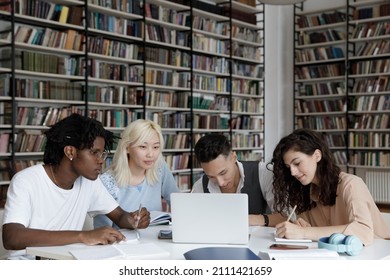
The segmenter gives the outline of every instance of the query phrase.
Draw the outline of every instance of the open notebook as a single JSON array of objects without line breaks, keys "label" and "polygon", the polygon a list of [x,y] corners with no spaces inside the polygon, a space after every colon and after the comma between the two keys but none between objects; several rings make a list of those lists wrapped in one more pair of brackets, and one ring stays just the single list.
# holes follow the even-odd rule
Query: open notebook
[{"label": "open notebook", "polygon": [[77,247],[70,247],[69,252],[75,259],[80,260],[91,260],[114,259],[134,259],[138,260],[149,259],[164,259],[169,257],[170,253],[157,245],[153,243],[118,243],[120,244],[102,245],[89,246]]},{"label": "open notebook", "polygon": [[248,210],[248,199],[247,194],[226,194],[184,193],[173,193],[171,196],[172,236],[173,242],[180,243],[203,243],[226,244],[247,244],[249,239]]},{"label": "open notebook", "polygon": [[165,259],[171,254],[154,243],[140,243],[134,230],[121,229],[120,231],[126,236],[126,241],[108,245],[98,245],[90,246],[83,244],[75,244],[67,245],[69,252],[75,259],[82,260],[90,260],[113,259]]},{"label": "open notebook", "polygon": [[150,215],[151,219],[150,223],[151,227],[152,225],[167,224],[171,221],[171,217],[170,213],[166,212],[158,211],[150,211]]}]

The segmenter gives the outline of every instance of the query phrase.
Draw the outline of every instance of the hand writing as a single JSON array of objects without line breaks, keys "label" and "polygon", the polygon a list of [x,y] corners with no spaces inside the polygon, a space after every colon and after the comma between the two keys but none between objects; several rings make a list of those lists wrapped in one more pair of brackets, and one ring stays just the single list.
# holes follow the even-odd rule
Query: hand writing
[{"label": "hand writing", "polygon": [[134,229],[138,228],[141,229],[146,228],[149,226],[150,220],[150,214],[148,210],[144,207],[143,206],[139,212],[138,210],[136,211],[131,213],[131,220],[132,218],[131,224],[133,225]]},{"label": "hand writing", "polygon": [[299,218],[295,223],[300,226],[303,227],[311,227],[311,224],[304,220],[305,219]]},{"label": "hand writing", "polygon": [[294,239],[300,239],[304,238],[304,234],[302,226],[285,221],[285,222],[280,223],[275,226],[276,230],[276,236],[281,238]]}]

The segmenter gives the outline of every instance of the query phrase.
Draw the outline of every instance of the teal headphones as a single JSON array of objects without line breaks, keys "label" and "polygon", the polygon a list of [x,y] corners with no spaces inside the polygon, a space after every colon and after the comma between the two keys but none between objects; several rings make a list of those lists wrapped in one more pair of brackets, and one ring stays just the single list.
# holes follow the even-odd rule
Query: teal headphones
[{"label": "teal headphones", "polygon": [[361,240],[357,237],[352,235],[346,235],[339,233],[335,233],[328,237],[326,237],[320,238],[318,242],[318,248],[324,248],[326,249],[335,251],[339,253],[345,253],[350,256],[354,256],[359,254],[363,248],[363,244]]}]

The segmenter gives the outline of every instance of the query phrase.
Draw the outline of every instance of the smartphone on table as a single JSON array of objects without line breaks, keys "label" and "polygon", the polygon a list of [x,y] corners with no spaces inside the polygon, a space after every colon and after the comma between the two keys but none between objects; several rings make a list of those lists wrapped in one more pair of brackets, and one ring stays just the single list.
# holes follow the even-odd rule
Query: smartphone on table
[{"label": "smartphone on table", "polygon": [[172,230],[160,230],[158,234],[158,239],[172,239]]}]

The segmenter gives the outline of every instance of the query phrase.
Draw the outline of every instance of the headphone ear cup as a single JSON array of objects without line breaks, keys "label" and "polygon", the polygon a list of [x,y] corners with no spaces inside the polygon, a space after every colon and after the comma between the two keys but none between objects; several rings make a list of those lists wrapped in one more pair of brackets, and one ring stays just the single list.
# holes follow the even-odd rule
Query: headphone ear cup
[{"label": "headphone ear cup", "polygon": [[333,244],[336,245],[340,244],[344,244],[346,236],[344,234],[338,233],[334,233],[329,237],[328,242],[329,244]]},{"label": "headphone ear cup", "polygon": [[326,249],[335,251],[339,253],[344,253],[351,256],[354,256],[359,254],[363,248],[363,243],[358,237],[351,235],[346,236],[346,235],[339,233],[335,233],[328,237],[323,237],[318,240],[318,248],[324,248]]},{"label": "headphone ear cup", "polygon": [[347,249],[345,253],[350,256],[354,256],[359,254],[363,248],[363,244],[361,240],[354,236],[350,235],[346,237],[344,243],[345,244]]}]

